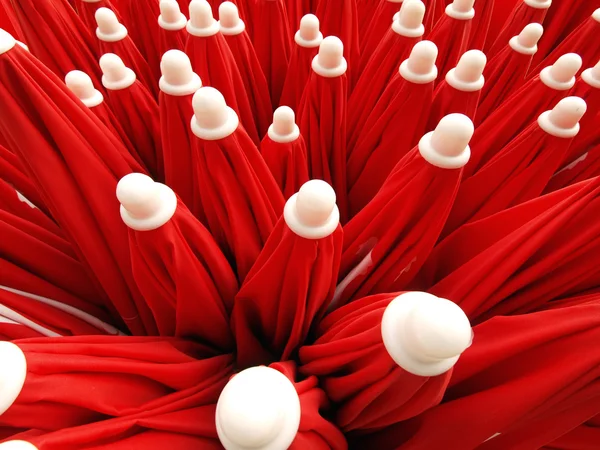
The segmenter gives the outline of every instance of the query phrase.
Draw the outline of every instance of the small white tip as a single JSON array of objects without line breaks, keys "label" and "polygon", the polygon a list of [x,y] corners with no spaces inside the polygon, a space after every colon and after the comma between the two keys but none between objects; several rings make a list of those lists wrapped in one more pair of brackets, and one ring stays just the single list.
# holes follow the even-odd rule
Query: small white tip
[{"label": "small white tip", "polygon": [[399,70],[401,76],[405,79],[413,83],[420,84],[424,84],[432,82],[437,78],[438,72],[435,64],[438,53],[438,48],[432,41],[420,41],[414,45],[408,58],[401,63]]},{"label": "small white tip", "polygon": [[460,20],[469,20],[473,18],[475,14],[474,6],[475,0],[455,0],[447,6],[445,11],[447,15],[455,19]]},{"label": "small white tip", "polygon": [[582,65],[582,59],[577,53],[568,53],[558,58],[558,60],[551,66],[544,68],[540,73],[540,78],[544,84],[553,89],[560,90],[566,90],[572,88],[575,83],[575,78]]},{"label": "small white tip", "polygon": [[450,70],[447,74],[445,79],[451,86],[460,91],[469,92],[477,91],[483,88],[484,82],[483,71],[486,65],[487,59],[484,53],[478,50],[469,50],[462,55],[459,60],[456,67]]},{"label": "small white tip", "polygon": [[418,145],[419,150],[424,159],[435,166],[448,169],[454,169],[462,167],[467,163],[470,157],[470,149],[468,144],[474,133],[474,127],[472,121],[466,116],[462,114],[454,113],[446,116],[441,119],[434,131],[428,133],[422,137]]},{"label": "small white tip", "polygon": [[394,17],[392,24],[392,30],[398,34],[407,37],[418,37],[424,35],[424,28],[423,21],[426,9],[425,4],[420,0],[411,0],[403,2],[399,12]]},{"label": "small white tip", "polygon": [[525,26],[519,35],[512,37],[509,43],[512,49],[519,53],[527,55],[532,55],[536,53],[538,49],[537,45],[544,31],[542,25],[536,23],[532,23]]},{"label": "small white tip", "polygon": [[194,114],[191,122],[192,130],[197,137],[207,140],[213,140],[222,139],[232,134],[237,128],[239,121],[237,114],[231,108],[227,106],[224,97],[217,89],[210,87],[202,87],[193,96],[192,103]]},{"label": "small white tip", "polygon": [[225,450],[279,450],[288,448],[294,440],[299,429],[301,412],[300,400],[293,384],[287,377],[277,370],[264,366],[258,366],[244,370],[231,378],[221,393],[217,403],[215,421],[219,439]]},{"label": "small white tip", "polygon": [[343,55],[343,51],[344,49],[342,41],[336,36],[329,36],[324,38],[319,47],[318,53],[314,58],[312,64],[313,70],[320,75],[326,77],[335,77],[343,75],[347,69],[347,63]]},{"label": "small white tip", "polygon": [[132,85],[136,79],[136,75],[130,68],[126,67],[122,59],[118,56],[111,53],[107,53],[100,58],[99,63],[101,69],[103,73],[102,80],[104,87],[110,90],[117,90],[124,89]]},{"label": "small white tip", "polygon": [[0,443],[0,450],[39,450],[36,446],[26,441],[18,440],[5,441],[7,442]]},{"label": "small white tip", "polygon": [[577,135],[579,131],[579,121],[586,112],[587,108],[586,102],[582,99],[575,96],[571,96],[563,99],[558,102],[553,109],[541,114],[538,119],[539,126],[545,131],[553,136],[565,138],[571,138]]},{"label": "small white tip", "polygon": [[194,93],[203,86],[199,76],[193,72],[189,57],[182,51],[173,49],[165,52],[161,60],[160,67],[162,75],[159,81],[159,86],[162,91],[169,95],[178,96],[190,95]]},{"label": "small white tip", "polygon": [[99,39],[106,42],[115,42],[124,39],[128,33],[126,27],[119,22],[117,17],[113,11],[104,7],[96,9],[95,18],[97,25],[96,34]]},{"label": "small white tip", "polygon": [[[29,48],[26,44],[22,42],[17,40],[16,43],[22,48],[28,52],[30,52]],[[1,55],[1,51],[0,53]]]},{"label": "small white tip", "polygon": [[302,185],[298,193],[294,194],[287,202],[284,208],[284,219],[289,228],[296,234],[307,239],[320,239],[328,236],[335,231],[339,223],[339,212],[336,202],[336,196],[334,190],[329,184],[322,180],[311,180]]},{"label": "small white tip", "polygon": [[6,52],[10,50],[15,46],[17,42],[11,34],[6,31],[2,29],[0,29],[0,54],[6,53]]},{"label": "small white tip", "polygon": [[201,37],[211,36],[217,34],[220,29],[218,21],[214,19],[210,4],[205,0],[192,0],[189,5],[189,9],[190,19],[187,25],[187,29],[190,34]]},{"label": "small white tip", "polygon": [[597,89],[600,89],[600,60],[596,65],[592,67],[587,69],[582,73],[581,78],[589,85]]},{"label": "small white tip", "polygon": [[103,99],[103,95],[98,90],[94,88],[92,80],[85,72],[74,70],[65,75],[65,84],[69,89],[82,103],[88,107],[93,107],[102,103]]},{"label": "small white tip", "polygon": [[294,141],[298,138],[300,134],[298,125],[295,122],[295,113],[289,106],[281,106],[274,111],[273,118],[273,122],[268,130],[268,134],[271,140],[281,143],[286,143]]},{"label": "small white tip", "polygon": [[122,219],[126,225],[135,230],[144,231],[156,229],[168,222],[175,212],[177,204],[177,198],[171,189],[163,184],[154,182],[149,176],[139,173],[132,173],[125,176],[118,182],[116,190],[116,195],[121,205],[120,211]]},{"label": "small white tip", "polygon": [[164,29],[173,31],[184,29],[187,23],[187,19],[180,9],[178,2],[175,0],[161,0],[159,4],[160,12],[158,19],[159,26]]},{"label": "small white tip", "polygon": [[595,21],[600,22],[600,7],[593,12],[591,17],[595,20]]},{"label": "small white tip", "polygon": [[406,371],[419,376],[435,376],[443,374],[453,367],[463,352],[471,345],[473,334],[468,318],[458,305],[448,300],[440,298],[424,292],[407,292],[400,295],[390,302],[383,315],[381,329],[384,346],[393,360]]},{"label": "small white tip", "polygon": [[295,42],[300,46],[307,48],[314,48],[319,46],[323,40],[323,36],[320,30],[320,25],[319,20],[314,14],[306,14],[301,19],[299,29],[295,35]]},{"label": "small white tip", "polygon": [[237,6],[233,2],[225,1],[219,5],[219,24],[222,33],[226,35],[236,35],[242,33],[245,29],[245,23],[241,20]]},{"label": "small white tip", "polygon": [[27,364],[25,356],[21,349],[16,345],[10,342],[0,342],[0,416],[9,409],[16,400],[20,393],[25,382],[27,371]]}]

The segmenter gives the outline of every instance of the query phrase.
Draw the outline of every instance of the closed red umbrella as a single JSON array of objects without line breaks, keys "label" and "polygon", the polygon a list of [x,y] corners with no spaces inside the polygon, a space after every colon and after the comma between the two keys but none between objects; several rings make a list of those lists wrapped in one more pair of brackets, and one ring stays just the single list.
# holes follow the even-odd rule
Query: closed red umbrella
[{"label": "closed red umbrella", "polygon": [[175,49],[183,51],[188,37],[186,28],[187,22],[187,17],[180,9],[180,7],[176,0],[160,0],[160,14],[158,18],[158,23],[159,27],[158,34],[158,51],[161,56],[169,50]]},{"label": "closed red umbrella", "polygon": [[74,0],[74,7],[78,14],[81,20],[92,34],[95,34],[97,26],[95,15],[97,9],[104,7],[112,10],[118,18],[119,22],[123,22],[118,10],[112,2],[111,0]]},{"label": "closed red umbrella", "polygon": [[468,49],[484,50],[488,38],[491,34],[490,31],[490,27],[493,17],[496,18],[494,13],[496,0],[487,0],[476,5],[476,13],[471,23],[471,27],[469,39]]},{"label": "closed red umbrella", "polygon": [[404,0],[383,0],[378,2],[378,5],[374,12],[373,16],[362,22],[363,26],[359,26],[360,45],[361,55],[361,70],[360,74],[362,74],[363,62],[366,55],[371,55],[375,50],[386,33],[389,30],[390,24],[394,22],[394,16],[401,8]]},{"label": "closed red umbrella", "polygon": [[319,324],[316,342],[300,348],[301,373],[318,376],[326,393],[338,406],[335,422],[344,432],[377,430],[414,417],[440,403],[452,374],[452,368],[459,360],[460,354],[471,345],[472,331],[468,320],[460,308],[450,301],[422,292],[407,292],[399,294],[383,294],[364,298],[344,306],[330,314]]},{"label": "closed red umbrella", "polygon": [[[292,33],[295,30],[297,30],[302,18],[307,14],[314,12],[311,6],[311,0],[285,0],[286,9],[286,13],[288,20],[289,29]],[[246,20],[250,20],[252,17],[246,17]]]},{"label": "closed red umbrella", "polygon": [[291,108],[297,110],[306,85],[310,76],[312,60],[317,53],[323,38],[322,34],[319,30],[319,20],[314,14],[306,14],[300,21],[299,29],[294,36],[294,41],[292,45],[290,60],[281,94],[280,104]]},{"label": "closed red umbrella", "polygon": [[549,181],[544,190],[545,193],[552,192],[570,185],[578,183],[582,181],[590,179],[600,175],[600,141],[598,144],[556,172]]},{"label": "closed red umbrella", "polygon": [[468,160],[470,153],[468,143],[473,133],[473,125],[465,115],[452,114],[443,118],[434,131],[424,135],[417,146],[399,161],[375,197],[344,228],[345,235],[340,274],[340,279],[332,306],[336,307],[370,294],[399,291],[404,288],[416,274],[435,244],[443,227],[459,186],[463,167]]},{"label": "closed red umbrella", "polygon": [[308,173],[306,144],[295,122],[295,115],[293,110],[285,105],[277,109],[273,115],[273,122],[261,144],[261,153],[275,180],[279,186],[286,200],[298,191],[303,184],[309,180]]},{"label": "closed red umbrella", "polygon": [[334,36],[327,36],[321,43],[318,54],[313,58],[311,75],[303,95],[298,111],[300,131],[306,141],[307,147],[309,178],[314,179],[321,179],[332,185],[335,191],[342,223],[348,219],[348,206],[346,180],[346,119],[348,84],[346,73],[347,65],[343,55],[343,43]]},{"label": "closed red umbrella", "polygon": [[369,115],[358,127],[363,130],[349,156],[347,167],[351,218],[358,213],[376,194],[395,165],[416,143],[424,133],[434,91],[433,84],[438,74],[435,62],[437,51],[436,45],[428,40],[416,43],[409,57],[400,66],[399,72],[394,77]]},{"label": "closed red umbrella", "polygon": [[193,163],[202,204],[206,216],[208,228],[237,273],[239,281],[243,282],[272,231],[283,208],[283,196],[258,150],[240,124],[234,110],[226,106],[225,99],[215,88],[203,87],[197,91],[193,98],[194,115],[191,121],[191,128],[196,137],[192,142]]},{"label": "closed red umbrella", "polygon": [[14,11],[10,0],[0,0],[0,28],[6,31],[20,40],[24,40],[23,33],[21,29],[17,18]]},{"label": "closed red umbrella", "polygon": [[219,5],[219,22],[221,34],[223,34],[231,51],[244,83],[246,94],[249,100],[260,136],[264,136],[269,126],[272,109],[268,84],[249,36],[245,29],[245,24],[239,16],[238,9],[234,3],[227,1]]},{"label": "closed red umbrella", "polygon": [[334,293],[342,247],[342,231],[339,225],[339,212],[335,204],[335,193],[328,184],[320,180],[311,180],[303,185],[298,192],[287,201],[283,216],[277,224],[235,298],[232,316],[232,328],[236,337],[238,366],[245,367],[290,359],[307,337],[309,332],[325,313]]},{"label": "closed red umbrella", "polygon": [[475,120],[476,127],[507,99],[513,92],[524,84],[526,75],[530,67],[531,61],[537,50],[537,43],[543,34],[543,27],[539,24],[533,23],[525,26],[519,34],[510,39],[509,43],[488,62],[484,70],[485,83],[482,89]]}]

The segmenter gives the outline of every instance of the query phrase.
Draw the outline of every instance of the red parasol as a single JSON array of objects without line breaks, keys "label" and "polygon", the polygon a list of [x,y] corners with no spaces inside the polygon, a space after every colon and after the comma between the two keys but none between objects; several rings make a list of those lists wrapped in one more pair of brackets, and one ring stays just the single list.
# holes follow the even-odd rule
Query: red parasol
[{"label": "red parasol", "polygon": [[154,176],[160,179],[164,179],[164,172],[160,130],[159,109],[155,100],[147,89],[137,80],[134,71],[127,67],[119,56],[108,52],[100,58],[100,66],[103,72],[102,82],[106,90],[114,113],[122,125],[126,133],[145,165]]},{"label": "red parasol", "polygon": [[233,348],[233,339],[229,329],[229,312],[233,306],[233,298],[238,289],[237,281],[228,263],[210,234],[192,215],[171,189],[164,184],[156,183],[146,175],[135,173],[122,177],[117,186],[117,197],[121,204],[121,217],[129,229],[129,236],[133,274],[137,284],[153,312],[160,334],[194,339],[226,352]]},{"label": "red parasol", "polygon": [[446,74],[445,79],[438,86],[434,95],[429,116],[429,120],[425,131],[433,130],[441,118],[450,113],[461,113],[473,120],[476,114],[481,92],[484,85],[484,78],[483,73],[487,61],[484,53],[478,50],[469,50],[462,55],[458,62],[456,67],[452,69]]},{"label": "red parasol", "polygon": [[298,191],[303,184],[309,180],[308,173],[306,144],[295,122],[295,115],[292,109],[286,106],[281,106],[273,113],[273,123],[269,128],[268,132],[261,143],[261,153],[275,180],[279,186],[286,200]]},{"label": "red parasol", "polygon": [[336,427],[320,415],[320,410],[327,408],[328,402],[323,392],[317,386],[317,379],[313,377],[296,382],[296,365],[292,362],[273,364],[269,367],[261,366],[253,367],[240,372],[230,379],[219,397],[216,412],[216,426],[221,443],[226,450],[238,450],[252,448],[257,450],[284,449],[295,450],[318,449],[347,450],[347,444],[343,435]]},{"label": "red parasol", "polygon": [[399,65],[409,54],[414,44],[420,41],[425,30],[422,23],[425,7],[421,1],[413,0],[403,2],[402,6],[398,15],[394,20],[391,27],[379,45],[369,53],[364,52],[361,61],[361,75],[349,99],[348,112],[348,150],[350,154],[362,129],[359,125],[368,118],[380,97],[389,84],[393,76],[397,74]]},{"label": "red parasol", "polygon": [[309,331],[322,317],[334,293],[342,247],[342,231],[339,225],[339,212],[335,204],[335,194],[332,188],[322,180],[311,180],[303,185],[298,192],[287,201],[283,216],[277,224],[235,298],[232,316],[232,326],[237,344],[237,360],[240,367],[289,360],[307,337]]},{"label": "red parasol", "polygon": [[[486,1],[477,3],[476,6],[476,13],[471,22],[471,29],[469,35],[469,43],[467,47],[469,49],[473,49],[482,50],[486,47],[486,43],[490,34],[490,27],[493,17],[496,18],[494,13],[496,0],[486,0]],[[483,4],[480,9],[481,3]]]},{"label": "red parasol", "polygon": [[0,28],[6,31],[20,40],[24,40],[23,33],[21,29],[17,18],[11,4],[11,0],[0,0]]},{"label": "red parasol", "polygon": [[113,4],[111,0],[74,0],[74,7],[78,14],[81,20],[92,34],[95,34],[97,26],[95,16],[96,10],[102,7],[107,8],[113,11],[117,17],[119,22],[123,22],[117,8]]},{"label": "red parasol", "polygon": [[333,302],[335,307],[370,294],[385,292],[394,292],[404,288],[415,275],[431,251],[443,227],[459,186],[463,167],[468,160],[470,153],[468,143],[473,133],[473,125],[465,115],[451,114],[442,119],[434,131],[424,135],[417,146],[399,161],[377,194],[358,215],[353,218],[344,228],[345,237],[340,272],[340,279]]},{"label": "red parasol", "polygon": [[[288,19],[289,31],[297,30],[302,18],[313,11],[313,9],[311,6],[311,2],[316,4],[317,3],[310,0],[285,0],[286,14]],[[248,20],[252,18],[248,17],[245,19]]]},{"label": "red parasol", "polygon": [[316,343],[300,348],[301,372],[306,375],[318,375],[326,393],[338,406],[336,418],[337,425],[346,432],[356,430],[366,431],[379,429],[411,418],[440,403],[452,374],[452,369],[463,351],[471,345],[472,331],[467,318],[460,308],[450,301],[422,292],[407,292],[400,294],[384,294],[363,298],[334,311],[320,323]]},{"label": "red parasol", "polygon": [[363,130],[349,156],[347,165],[348,177],[348,186],[351,217],[357,213],[374,197],[397,162],[413,147],[424,132],[433,96],[433,84],[438,74],[435,64],[438,49],[430,40],[416,43],[408,59],[401,64],[399,71],[387,87],[370,115],[357,127]]},{"label": "red parasol", "polygon": [[390,23],[394,23],[395,16],[402,7],[404,0],[383,0],[378,2],[378,5],[373,14],[370,18],[359,23],[360,48],[361,52],[360,74],[361,74],[365,59],[371,56],[390,27]]},{"label": "red parasol", "polygon": [[158,18],[158,23],[159,27],[158,34],[158,51],[161,56],[169,50],[175,49],[183,51],[188,37],[186,28],[187,20],[185,14],[181,12],[180,7],[176,0],[160,0],[160,14]]},{"label": "red parasol", "polygon": [[243,282],[272,231],[283,208],[283,197],[280,190],[260,154],[243,128],[239,126],[239,120],[233,109],[226,106],[225,99],[215,88],[201,87],[193,97],[194,115],[191,122],[192,131],[198,139],[193,139],[193,165],[203,208],[207,219],[207,226],[236,271],[239,281]]},{"label": "red parasol", "polygon": [[471,26],[471,22],[475,14],[473,6],[475,0],[455,0],[446,7],[444,16],[437,22],[431,31],[426,37],[437,45],[439,52],[437,63],[438,71],[441,76],[445,76],[450,69],[456,66],[460,57],[468,48]]},{"label": "red parasol", "polygon": [[204,84],[218,89],[224,96],[228,105],[239,115],[242,124],[254,143],[259,146],[260,139],[250,100],[245,93],[245,86],[234,57],[224,37],[220,32],[219,23],[213,18],[210,6],[206,0],[193,0],[190,4],[190,19],[187,26],[189,36],[185,50],[190,58],[194,71],[200,76]]},{"label": "red parasol", "polygon": [[327,36],[321,43],[318,54],[313,58],[311,75],[303,95],[298,111],[300,131],[306,141],[307,147],[309,178],[314,179],[321,179],[332,185],[335,191],[342,223],[348,219],[348,206],[346,180],[346,107],[348,84],[346,73],[347,65],[343,55],[343,44],[336,36]]},{"label": "red parasol", "polygon": [[300,21],[299,30],[295,33],[294,40],[295,44],[291,50],[291,55],[284,84],[282,90],[280,104],[284,105],[296,110],[300,103],[301,98],[311,73],[311,64],[313,59],[316,55],[323,38],[322,34],[319,30],[319,21],[317,17],[312,14],[306,14]]},{"label": "red parasol", "polygon": [[240,19],[237,6],[231,2],[225,1],[219,7],[219,20],[220,30],[230,48],[244,83],[246,93],[249,100],[260,136],[264,136],[269,126],[272,109],[268,84],[249,36],[245,29],[245,23]]},{"label": "red parasol", "polygon": [[482,122],[513,92],[525,83],[525,76],[530,66],[531,61],[537,50],[537,43],[543,34],[543,27],[539,24],[533,23],[525,26],[519,35],[513,37],[506,46],[489,61],[484,70],[485,83],[482,89],[475,121],[476,127]]},{"label": "red parasol", "polygon": [[291,51],[290,44],[290,38],[292,34],[289,28],[284,0],[255,0],[253,12],[256,21],[253,31],[252,39],[257,56],[270,89],[270,96],[273,109],[278,107],[286,75]]}]

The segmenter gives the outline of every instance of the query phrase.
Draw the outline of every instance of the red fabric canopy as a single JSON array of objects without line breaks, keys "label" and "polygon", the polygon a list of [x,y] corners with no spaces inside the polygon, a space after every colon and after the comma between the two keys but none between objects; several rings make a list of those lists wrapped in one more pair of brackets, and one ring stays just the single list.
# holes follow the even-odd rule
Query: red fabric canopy
[{"label": "red fabric canopy", "polygon": [[486,0],[475,5],[476,14],[475,15],[471,22],[471,29],[469,35],[469,43],[467,49],[470,50],[472,49],[483,50],[491,34],[490,31],[491,20],[497,16],[494,13],[496,0]]},{"label": "red fabric canopy", "polygon": [[[17,155],[0,144],[0,178],[10,185],[29,200],[46,215],[48,215],[48,210],[43,201],[38,190],[32,180],[27,176],[25,168]],[[53,228],[57,231],[58,227],[54,224]]]},{"label": "red fabric canopy", "polygon": [[549,181],[544,190],[545,193],[549,193],[573,184],[596,177],[600,175],[600,142],[597,145],[555,173]]},{"label": "red fabric canopy", "polygon": [[79,16],[79,17],[88,29],[91,34],[95,36],[97,25],[95,15],[97,9],[104,7],[112,10],[118,18],[119,22],[124,23],[117,8],[113,4],[111,0],[97,0],[92,2],[83,0],[74,0],[74,7]]},{"label": "red fabric canopy", "polygon": [[362,21],[363,26],[359,28],[361,58],[360,67],[360,75],[365,64],[365,57],[371,56],[388,30],[393,21],[395,15],[401,8],[403,2],[396,0],[384,0],[373,3],[378,3],[377,7],[368,19]]}]

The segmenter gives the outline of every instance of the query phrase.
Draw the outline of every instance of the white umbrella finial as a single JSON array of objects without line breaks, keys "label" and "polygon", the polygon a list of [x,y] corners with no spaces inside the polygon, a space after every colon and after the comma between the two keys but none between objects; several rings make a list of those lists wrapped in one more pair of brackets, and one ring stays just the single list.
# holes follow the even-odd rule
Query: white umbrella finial
[{"label": "white umbrella finial", "polygon": [[484,85],[484,78],[483,73],[487,60],[485,54],[479,50],[469,50],[462,55],[459,60],[456,67],[452,69],[447,73],[445,78],[446,82],[456,89],[465,92],[474,92],[482,89]]},{"label": "white umbrella finial", "polygon": [[309,48],[319,47],[323,39],[323,35],[320,31],[320,23],[318,18],[312,14],[306,14],[301,19],[299,29],[296,33],[294,38],[296,43],[297,44],[302,47]]},{"label": "white umbrella finial", "polygon": [[2,29],[0,29],[0,54],[6,53],[6,52],[10,50],[15,46],[17,42],[11,34],[6,31]]},{"label": "white umbrella finial", "polygon": [[120,23],[115,13],[111,9],[104,7],[96,9],[95,18],[97,24],[96,35],[99,39],[105,42],[115,42],[124,39],[128,34],[128,30],[124,25]]},{"label": "white umbrella finial", "polygon": [[162,75],[159,81],[159,89],[169,95],[176,96],[183,96],[192,94],[202,87],[202,83],[200,78],[197,74],[193,72],[191,62],[188,56],[182,51],[173,49],[165,52],[161,60],[160,67]]},{"label": "white umbrella finial", "polygon": [[0,343],[0,415],[7,411],[15,401],[19,395],[25,382],[27,371],[27,364],[25,356],[22,350],[16,345],[10,342],[4,341]]},{"label": "white umbrella finial", "polygon": [[470,149],[468,144],[474,132],[474,127],[472,121],[466,116],[462,114],[454,113],[446,116],[441,119],[434,131],[424,135],[419,142],[418,146],[421,156],[431,164],[441,168],[454,169],[463,167],[468,161],[470,157]]},{"label": "white umbrella finial", "polygon": [[455,0],[447,6],[445,10],[445,14],[454,19],[459,20],[471,20],[475,16],[475,12],[474,7],[475,0]]},{"label": "white umbrella finial", "polygon": [[341,40],[335,36],[329,36],[324,38],[319,47],[318,53],[314,58],[312,62],[312,69],[318,74],[324,77],[335,77],[343,75],[347,69],[347,63],[343,55],[344,46]]},{"label": "white umbrella finial", "polygon": [[175,0],[161,0],[159,4],[160,10],[160,14],[158,18],[158,24],[163,29],[173,31],[181,30],[187,26],[187,19],[180,9],[178,2]]},{"label": "white umbrella finial", "polygon": [[596,64],[596,65],[583,71],[581,77],[585,83],[597,89],[600,89],[600,60]]},{"label": "white umbrella finial", "polygon": [[299,137],[300,133],[298,125],[295,122],[295,113],[289,106],[281,106],[274,111],[273,118],[273,122],[268,131],[268,135],[273,142],[286,143],[294,141]]},{"label": "white umbrella finial", "polygon": [[236,5],[229,1],[224,1],[219,7],[219,22],[221,33],[225,35],[237,35],[242,33],[245,29],[245,24],[239,15],[239,11]]},{"label": "white umbrella finial", "polygon": [[65,76],[65,84],[74,95],[86,106],[90,108],[100,105],[103,101],[103,96],[93,85],[91,78],[85,73],[74,69]]},{"label": "white umbrella finial", "polygon": [[577,135],[579,131],[579,121],[587,111],[587,103],[582,99],[575,96],[571,96],[563,99],[558,102],[552,110],[544,112],[539,116],[538,121],[539,126],[545,131],[553,136],[565,138],[571,138]]},{"label": "white umbrella finial", "polygon": [[432,41],[420,41],[414,45],[408,58],[401,63],[399,70],[400,75],[406,80],[416,84],[426,84],[432,82],[437,78],[438,72],[435,64],[438,54],[438,48]]},{"label": "white umbrella finial", "polygon": [[410,0],[408,1],[404,1],[398,13],[394,16],[392,24],[392,30],[399,35],[407,37],[413,37],[415,38],[423,35],[425,30],[423,24],[426,8],[424,4],[421,0]]},{"label": "white umbrella finial", "polygon": [[222,139],[230,135],[237,129],[239,122],[238,116],[233,109],[227,106],[224,97],[217,89],[210,87],[201,87],[194,95],[192,102],[194,113],[191,122],[192,131],[198,137],[205,140],[215,140]]},{"label": "white umbrella finial", "polygon": [[187,29],[188,33],[194,36],[203,37],[212,36],[218,33],[220,29],[218,21],[213,16],[210,4],[205,0],[192,0],[189,5],[189,9],[190,19],[187,24]]},{"label": "white umbrella finial", "polygon": [[339,223],[339,212],[336,202],[336,195],[334,190],[329,184],[322,180],[310,180],[300,187],[299,192],[293,195],[287,202],[284,208],[284,219],[289,228],[296,234],[307,239],[320,239],[328,236],[335,231]]},{"label": "white umbrella finial", "polygon": [[36,446],[26,441],[18,440],[5,441],[7,442],[0,443],[0,450],[38,450]]},{"label": "white umbrella finial", "polygon": [[543,26],[538,23],[530,23],[524,27],[522,31],[516,36],[510,39],[509,44],[514,51],[526,55],[532,55],[536,53],[538,49],[537,45],[543,33]]},{"label": "white umbrella finial", "polygon": [[107,53],[102,56],[99,61],[100,68],[103,73],[102,79],[102,83],[105,88],[111,90],[119,90],[129,88],[136,80],[136,75],[134,71],[126,66],[120,57],[111,53]]},{"label": "white umbrella finial", "polygon": [[558,58],[554,64],[543,69],[540,73],[540,79],[544,84],[552,89],[559,90],[567,90],[572,88],[576,80],[576,75],[582,65],[582,59],[577,53],[567,53]]}]

